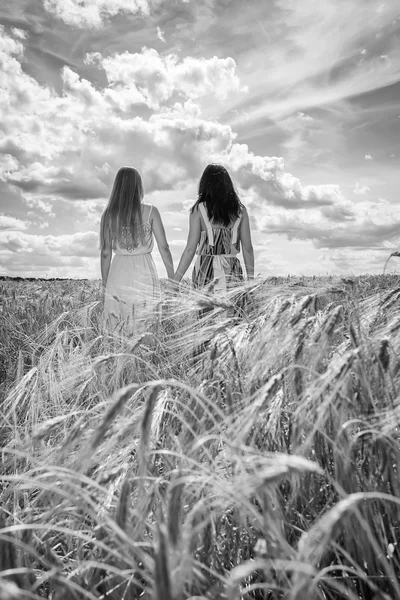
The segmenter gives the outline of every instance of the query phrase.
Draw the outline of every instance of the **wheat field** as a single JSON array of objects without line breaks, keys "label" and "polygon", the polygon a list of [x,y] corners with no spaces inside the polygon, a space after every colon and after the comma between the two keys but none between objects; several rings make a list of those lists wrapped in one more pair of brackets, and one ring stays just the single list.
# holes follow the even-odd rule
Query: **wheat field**
[{"label": "wheat field", "polygon": [[351,278],[262,278],[232,292],[227,302],[199,296],[184,285],[176,296],[165,295],[156,320],[150,316],[140,336],[110,335],[103,331],[99,282],[82,281],[0,281],[0,396],[1,400],[0,559],[0,600],[49,598],[57,600],[94,599],[126,600],[251,599],[319,600],[354,599],[392,600],[400,597],[399,525],[400,509],[400,397],[400,275],[382,275]]}]

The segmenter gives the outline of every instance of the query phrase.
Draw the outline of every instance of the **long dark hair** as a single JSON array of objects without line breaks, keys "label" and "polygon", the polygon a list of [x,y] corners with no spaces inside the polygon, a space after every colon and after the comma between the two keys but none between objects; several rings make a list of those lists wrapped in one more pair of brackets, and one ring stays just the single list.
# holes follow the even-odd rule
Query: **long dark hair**
[{"label": "long dark hair", "polygon": [[239,198],[227,169],[221,165],[217,164],[209,164],[205,169],[200,179],[197,200],[191,209],[192,213],[200,203],[204,203],[210,220],[228,226],[232,221],[240,216],[243,206]]},{"label": "long dark hair", "polygon": [[123,167],[119,169],[115,178],[109,201],[102,215],[100,227],[100,247],[104,250],[106,237],[111,229],[112,239],[121,239],[124,233],[123,228],[130,230],[134,248],[142,238],[142,218],[141,205],[144,194],[142,180],[139,172],[134,167]]}]

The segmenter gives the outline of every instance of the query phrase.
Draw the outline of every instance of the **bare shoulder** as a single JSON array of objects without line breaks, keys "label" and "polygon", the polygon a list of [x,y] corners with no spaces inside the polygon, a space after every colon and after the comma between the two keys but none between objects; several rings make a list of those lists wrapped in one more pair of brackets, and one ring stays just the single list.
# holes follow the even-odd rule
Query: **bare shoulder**
[{"label": "bare shoulder", "polygon": [[143,213],[148,214],[154,210],[154,206],[152,204],[148,203],[142,202],[142,212],[145,212]]},{"label": "bare shoulder", "polygon": [[197,205],[192,210],[190,210],[189,217],[189,222],[192,226],[196,226],[198,223],[201,227],[205,227],[203,225],[203,219],[201,215],[201,213]]},{"label": "bare shoulder", "polygon": [[160,218],[160,213],[157,207],[153,205],[147,205],[151,208],[149,208],[150,220],[152,221],[155,216],[156,220],[158,218]]},{"label": "bare shoulder", "polygon": [[247,209],[243,204],[240,216],[240,226],[243,222],[247,222],[249,219]]}]

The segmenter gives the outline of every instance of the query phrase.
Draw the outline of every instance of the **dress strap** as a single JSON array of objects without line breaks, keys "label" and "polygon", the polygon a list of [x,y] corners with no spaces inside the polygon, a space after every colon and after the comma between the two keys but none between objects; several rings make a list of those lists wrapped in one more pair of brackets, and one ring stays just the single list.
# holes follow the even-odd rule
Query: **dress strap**
[{"label": "dress strap", "polygon": [[210,246],[214,246],[214,237],[212,227],[205,208],[204,203],[200,202],[198,206],[201,214],[205,223],[207,232],[208,240],[208,245]]},{"label": "dress strap", "polygon": [[150,217],[152,212],[153,206],[154,205],[150,205],[149,204],[150,208],[146,221],[146,223],[149,223],[150,221]]},{"label": "dress strap", "polygon": [[238,235],[238,230],[241,220],[241,216],[243,215],[240,215],[235,222],[233,227],[232,230],[232,245],[234,245],[237,243]]}]

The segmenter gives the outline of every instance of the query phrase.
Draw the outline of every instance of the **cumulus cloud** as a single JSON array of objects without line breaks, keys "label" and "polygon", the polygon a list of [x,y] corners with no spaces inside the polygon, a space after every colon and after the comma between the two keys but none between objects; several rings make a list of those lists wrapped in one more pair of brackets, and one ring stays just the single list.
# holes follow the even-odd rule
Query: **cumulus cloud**
[{"label": "cumulus cloud", "polygon": [[242,86],[236,72],[236,63],[231,57],[220,59],[215,56],[210,59],[187,57],[180,61],[176,55],[172,54],[161,56],[155,49],[143,48],[142,52],[134,54],[127,52],[108,57],[104,57],[98,52],[88,54],[85,60],[86,64],[94,64],[105,70],[111,89],[125,95],[133,92],[133,96],[138,102],[143,101],[151,108],[157,109],[171,99],[175,93],[186,98],[197,99],[209,94],[215,95],[218,99],[223,100],[231,93],[245,92],[246,88]]},{"label": "cumulus cloud", "polygon": [[165,36],[164,37],[164,32],[158,25],[157,28],[157,36],[159,40],[165,43],[166,43]]},{"label": "cumulus cloud", "polygon": [[[167,6],[173,3],[171,0],[43,0],[44,8],[56,17],[60,19],[70,26],[89,29],[99,29],[104,26],[109,19],[119,14],[146,16],[150,15],[163,5]],[[214,5],[217,4],[217,0],[206,0],[206,2],[199,3],[192,0],[192,11],[194,13],[196,24],[199,20],[202,26],[214,18]],[[175,4],[189,4],[191,0],[175,0]]]},{"label": "cumulus cloud", "polygon": [[[143,169],[145,175],[149,175],[145,189],[168,189],[181,180],[197,174],[198,165],[209,153],[225,150],[235,136],[229,126],[202,119],[200,107],[191,98],[211,93],[223,95],[240,87],[233,59],[187,59],[179,62],[175,57],[161,57],[155,52],[144,50],[142,55],[135,55],[131,84],[124,80],[124,66],[127,55],[114,55],[106,64],[111,82],[105,89],[99,90],[68,67],[62,70],[63,92],[61,96],[53,90],[40,85],[21,69],[22,45],[7,36],[3,28],[0,40],[0,58],[6,67],[1,76],[5,92],[0,99],[0,108],[6,134],[1,143],[1,149],[7,152],[0,163],[0,177],[27,194],[37,194],[44,201],[44,195],[57,195],[74,200],[93,198],[104,198],[108,195],[114,173],[126,161]],[[135,106],[149,102],[158,105],[161,101],[170,102],[157,112],[153,110],[146,117],[138,116]],[[162,75],[159,84],[156,79],[159,71]],[[176,101],[176,95],[181,96],[182,102]],[[12,130],[6,123],[13,123]],[[146,67],[147,56],[151,59]]]},{"label": "cumulus cloud", "polygon": [[[199,59],[190,57],[180,60],[174,55],[162,55],[146,48],[139,54],[122,53],[106,57],[98,53],[89,55],[87,62],[104,70],[108,84],[103,88],[82,77],[68,66],[61,71],[62,93],[42,85],[22,70],[23,48],[19,41],[9,38],[3,29],[0,38],[1,84],[4,92],[0,98],[0,110],[5,136],[1,142],[0,179],[22,192],[26,205],[33,213],[57,222],[68,223],[71,228],[96,228],[115,173],[122,164],[134,164],[143,174],[146,194],[162,192],[176,197],[178,189],[197,181],[206,163],[214,161],[226,164],[249,208],[255,228],[261,232],[278,233],[291,239],[310,240],[317,248],[364,247],[397,237],[400,217],[397,213],[371,211],[369,203],[351,203],[336,184],[306,185],[296,176],[288,172],[283,156],[260,156],[251,151],[248,145],[236,142],[236,135],[229,124],[204,117],[203,99],[208,96],[221,99],[244,91],[236,72],[236,65],[232,58]],[[10,227],[0,235],[0,254],[9,266],[15,261],[16,268],[35,259],[43,268],[55,268],[56,263],[83,270],[98,253],[97,234],[93,231],[53,236],[29,235],[23,226],[16,227]],[[315,121],[305,113],[298,113],[295,120],[307,125]],[[177,250],[184,241],[173,240]],[[180,225],[174,215],[171,226]]]},{"label": "cumulus cloud", "polygon": [[368,154],[366,154],[364,158],[366,159],[364,160],[373,160],[373,159],[372,155]]},{"label": "cumulus cloud", "polygon": [[323,208],[319,213],[314,210],[311,214],[303,210],[295,214],[273,207],[264,207],[257,221],[256,226],[260,231],[285,235],[290,239],[311,240],[316,248],[379,248],[385,242],[389,240],[395,241],[400,239],[400,208],[386,202],[371,204],[364,201],[353,205],[352,219],[348,222],[339,219],[335,222],[325,216]]},{"label": "cumulus cloud", "polygon": [[286,171],[284,157],[272,157],[255,155],[246,144],[233,143],[228,151],[214,157],[236,172],[235,176],[243,190],[255,190],[255,196],[271,204],[284,207],[290,210],[311,209],[319,207],[326,207],[326,216],[336,220],[338,213],[344,218],[351,218],[352,211],[351,206],[344,196],[339,185],[328,184],[320,185],[310,185],[304,186],[299,179]]},{"label": "cumulus cloud", "polygon": [[356,182],[353,192],[355,194],[360,195],[364,195],[370,191],[370,189],[368,186],[360,184],[360,182]]},{"label": "cumulus cloud", "polygon": [[19,165],[18,161],[15,157],[7,153],[3,153],[5,154],[0,154],[0,181],[6,181],[9,176],[13,173],[18,170]]},{"label": "cumulus cloud", "polygon": [[[235,135],[230,126],[201,118],[201,109],[196,100],[211,92],[220,97],[242,90],[233,59],[196,59],[189,57],[180,62],[175,55],[160,56],[157,51],[144,48],[141,54],[123,53],[104,58],[98,53],[87,56],[89,61],[106,70],[109,85],[100,91],[67,66],[62,71],[63,95],[59,96],[53,91],[43,87],[22,71],[20,63],[16,58],[13,71],[6,80],[8,99],[6,110],[19,131],[18,138],[9,135],[8,142],[24,148],[23,165],[11,154],[1,172],[6,180],[29,195],[31,205],[35,195],[45,202],[45,196],[58,196],[77,201],[92,198],[106,198],[116,169],[127,160],[142,170],[147,191],[170,189],[188,179],[197,178],[207,162],[214,160],[224,163],[235,172],[240,186],[245,190],[253,188],[270,203],[290,209],[333,207],[325,215],[333,220],[351,216],[350,207],[343,208],[345,201],[338,185],[303,186],[299,179],[286,171],[283,157],[256,156],[245,144],[235,144]],[[147,118],[134,115],[134,103],[153,107]],[[13,52],[21,54],[21,48],[13,41],[9,46],[8,56]],[[25,105],[21,106],[16,100],[22,88],[25,94]],[[299,114],[300,119],[307,119],[306,114]],[[37,205],[43,212],[45,205]],[[26,111],[32,116],[27,121]]]},{"label": "cumulus cloud", "polygon": [[48,199],[44,200],[39,197],[36,197],[30,194],[25,194],[25,202],[27,206],[35,211],[33,214],[41,213],[47,215],[45,216],[55,218],[54,206],[55,202],[51,203]]},{"label": "cumulus cloud", "polygon": [[16,65],[16,60],[12,56],[14,55],[22,58],[23,52],[23,47],[22,43],[15,40],[4,32],[6,31],[2,25],[1,27],[2,36],[0,38],[0,60],[4,71],[9,71],[12,67]]},{"label": "cumulus cloud", "polygon": [[11,216],[4,215],[0,215],[0,231],[24,231],[29,227],[30,223],[27,221],[15,218]]},{"label": "cumulus cloud", "polygon": [[12,27],[11,30],[14,36],[22,40],[26,39],[28,36],[27,32],[25,30],[14,27]]},{"label": "cumulus cloud", "polygon": [[60,277],[96,277],[97,271],[98,239],[98,233],[90,231],[68,235],[37,235],[14,231],[0,231],[0,261],[4,273],[38,276],[46,275]]},{"label": "cumulus cloud", "polygon": [[2,266],[2,273],[12,276],[18,275],[36,277],[91,278],[98,277],[96,266],[97,261],[91,258],[86,258],[77,256],[39,255],[32,259],[32,255],[19,252],[18,253],[0,254]]},{"label": "cumulus cloud", "polygon": [[108,18],[113,17],[120,13],[139,14],[137,13],[149,14],[151,8],[160,5],[163,0],[43,0],[44,8],[69,25],[82,28],[100,28]]},{"label": "cumulus cloud", "polygon": [[19,233],[12,231],[0,231],[0,256],[4,251],[17,252],[24,252],[34,256],[36,261],[37,256],[58,257],[74,256],[85,257],[93,257],[98,255],[98,234],[92,231],[67,235],[68,234],[58,236],[50,235],[45,236],[30,234],[23,232]]},{"label": "cumulus cloud", "polygon": [[[84,173],[84,169],[76,167],[46,167],[39,163],[33,163],[26,167],[20,167],[20,169],[7,177],[8,182],[26,192],[53,195],[58,195],[67,197],[72,200],[88,199],[95,198],[101,198],[105,196],[107,192],[107,188],[98,180],[89,181],[91,173]],[[44,206],[42,203],[41,207],[43,210]]]}]

